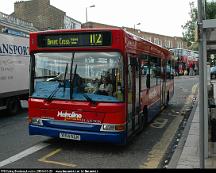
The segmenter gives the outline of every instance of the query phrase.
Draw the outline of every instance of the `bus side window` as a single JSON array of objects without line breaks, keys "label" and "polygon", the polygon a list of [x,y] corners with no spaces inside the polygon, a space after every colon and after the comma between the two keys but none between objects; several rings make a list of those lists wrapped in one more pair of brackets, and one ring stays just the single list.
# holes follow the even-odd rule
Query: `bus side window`
[{"label": "bus side window", "polygon": [[152,87],[156,85],[159,85],[160,83],[160,70],[161,72],[160,68],[161,64],[160,66],[160,59],[156,57],[150,57],[149,60],[149,67],[148,65],[149,69],[150,81],[150,86]]},{"label": "bus side window", "polygon": [[175,78],[174,77],[174,71],[173,62],[169,60],[167,63],[166,70],[166,75],[168,80],[171,79]]},{"label": "bus side window", "polygon": [[140,69],[141,83],[141,90],[143,90],[147,88],[146,84],[147,80],[146,82],[147,78],[147,74],[148,66],[147,61],[146,61],[142,59],[141,60]]},{"label": "bus side window", "polygon": [[159,58],[157,58],[156,67],[156,85],[160,85],[161,75],[161,59]]},{"label": "bus side window", "polygon": [[141,54],[140,57],[139,65],[140,69],[139,67],[140,72],[139,70],[140,78],[140,89],[143,90],[149,88],[150,88],[150,81],[149,66],[149,56],[145,54]]},{"label": "bus side window", "polygon": [[175,71],[175,65],[173,59],[171,62],[171,79],[174,79]]}]

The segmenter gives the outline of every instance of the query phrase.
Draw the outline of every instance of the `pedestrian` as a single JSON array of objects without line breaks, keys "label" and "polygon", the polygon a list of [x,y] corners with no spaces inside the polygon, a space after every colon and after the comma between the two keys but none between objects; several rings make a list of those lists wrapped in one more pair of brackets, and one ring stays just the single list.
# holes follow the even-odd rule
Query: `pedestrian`
[{"label": "pedestrian", "polygon": [[198,68],[196,63],[194,69],[195,75],[199,74],[198,73]]},{"label": "pedestrian", "polygon": [[193,74],[193,70],[192,63],[190,63],[189,66],[189,75],[192,76]]}]

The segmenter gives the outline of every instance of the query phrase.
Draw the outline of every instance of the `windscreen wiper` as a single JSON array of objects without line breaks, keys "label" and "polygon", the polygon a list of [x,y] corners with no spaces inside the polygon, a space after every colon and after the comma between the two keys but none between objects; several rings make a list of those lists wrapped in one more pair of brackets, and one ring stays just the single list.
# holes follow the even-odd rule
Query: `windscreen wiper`
[{"label": "windscreen wiper", "polygon": [[66,82],[66,76],[68,69],[68,62],[66,65],[64,76],[63,82],[64,86],[63,84],[64,90],[63,90],[65,94]]},{"label": "windscreen wiper", "polygon": [[61,83],[59,83],[59,84],[55,89],[49,96],[46,100],[49,101],[51,101],[54,96],[57,92],[61,86]]},{"label": "windscreen wiper", "polygon": [[73,93],[72,82],[72,75],[73,65],[74,57],[75,53],[73,51],[72,55],[70,67],[70,101],[72,98]]},{"label": "windscreen wiper", "polygon": [[92,103],[92,104],[96,104],[96,101],[91,98],[85,93],[83,93],[83,95],[86,99],[88,101]]},{"label": "windscreen wiper", "polygon": [[[46,100],[48,101],[52,100],[52,99],[62,85],[61,84],[60,82],[59,84],[55,89],[54,91],[53,89],[53,91]],[[66,79],[66,75],[68,67],[68,63],[67,62],[65,69],[64,82],[64,86],[63,84],[64,88],[64,92],[65,91]]]},{"label": "windscreen wiper", "polygon": [[73,95],[74,81],[76,76],[77,64],[76,64],[74,72],[72,81],[71,82],[71,87],[70,98],[71,100]]}]

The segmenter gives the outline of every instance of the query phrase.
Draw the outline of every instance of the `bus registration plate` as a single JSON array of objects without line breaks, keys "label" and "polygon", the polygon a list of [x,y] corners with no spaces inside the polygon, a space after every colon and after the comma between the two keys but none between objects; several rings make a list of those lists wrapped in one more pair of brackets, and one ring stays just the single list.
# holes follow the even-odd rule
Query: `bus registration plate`
[{"label": "bus registration plate", "polygon": [[69,139],[74,140],[80,140],[80,135],[71,134],[67,133],[59,133],[59,138]]}]

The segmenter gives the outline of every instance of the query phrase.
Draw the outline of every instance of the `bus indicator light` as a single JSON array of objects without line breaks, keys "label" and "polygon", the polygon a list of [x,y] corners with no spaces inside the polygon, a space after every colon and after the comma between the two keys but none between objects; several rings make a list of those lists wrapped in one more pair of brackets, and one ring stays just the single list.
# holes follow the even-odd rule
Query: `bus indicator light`
[{"label": "bus indicator light", "polygon": [[101,130],[102,131],[117,132],[126,130],[125,125],[126,124],[103,124]]},{"label": "bus indicator light", "polygon": [[126,130],[125,125],[123,124],[118,124],[120,125],[116,125],[115,128],[116,131],[122,131]]}]

